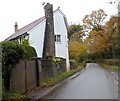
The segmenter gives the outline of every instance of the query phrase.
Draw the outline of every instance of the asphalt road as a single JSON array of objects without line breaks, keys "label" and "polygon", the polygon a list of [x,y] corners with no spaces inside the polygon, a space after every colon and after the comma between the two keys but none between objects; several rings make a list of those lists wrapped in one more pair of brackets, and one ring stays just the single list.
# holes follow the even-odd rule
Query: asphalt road
[{"label": "asphalt road", "polygon": [[56,89],[44,98],[45,99],[118,99],[118,83],[115,76],[117,75],[117,71],[116,73],[111,73],[111,72],[106,70],[106,69],[101,68],[98,64],[92,63],[88,63],[90,64],[87,64],[86,68],[82,73],[81,71],[80,75],[73,79],[71,79],[61,85]]}]

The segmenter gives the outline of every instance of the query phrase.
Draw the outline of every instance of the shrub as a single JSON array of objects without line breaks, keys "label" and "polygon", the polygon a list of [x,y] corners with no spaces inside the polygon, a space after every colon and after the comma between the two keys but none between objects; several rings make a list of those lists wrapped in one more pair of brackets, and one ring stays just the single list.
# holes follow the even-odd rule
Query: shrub
[{"label": "shrub", "polygon": [[15,41],[9,41],[7,42],[1,42],[0,44],[2,44],[2,76],[4,80],[2,81],[4,81],[5,89],[8,90],[9,90],[10,86],[10,76],[13,68],[15,67],[16,63],[17,63],[21,60],[25,59],[29,59],[29,58],[37,56],[37,55],[34,48],[32,47],[21,44],[17,44],[19,43]]},{"label": "shrub", "polygon": [[117,66],[119,62],[118,59],[104,59],[104,63],[110,65],[116,65]]},{"label": "shrub", "polygon": [[85,62],[88,63],[90,63],[94,61],[90,59],[86,59]]},{"label": "shrub", "polygon": [[70,59],[69,63],[70,61],[70,66],[76,66],[77,64],[76,60],[72,59]]},{"label": "shrub", "polygon": [[52,63],[55,64],[59,64],[63,61],[59,58],[57,57],[53,57],[55,58],[52,58]]},{"label": "shrub", "polygon": [[108,65],[116,66],[120,66],[120,62],[119,61],[120,59],[97,59],[96,62],[101,63]]},{"label": "shrub", "polygon": [[86,65],[86,63],[84,62],[80,63],[77,64],[80,66],[85,67]]},{"label": "shrub", "polygon": [[4,80],[5,88],[8,89],[9,89],[9,84],[10,80],[9,79],[11,71],[14,67],[15,64],[19,62],[20,59],[22,59],[24,52],[24,51],[20,45],[19,45],[15,42],[3,42],[1,43],[2,45],[2,76]]},{"label": "shrub", "polygon": [[29,39],[23,39],[22,42],[22,44],[29,46],[30,44],[29,43]]},{"label": "shrub", "polygon": [[23,58],[21,59],[29,59],[33,57],[37,57],[37,54],[34,48],[30,46],[22,45],[21,45],[24,51]]}]

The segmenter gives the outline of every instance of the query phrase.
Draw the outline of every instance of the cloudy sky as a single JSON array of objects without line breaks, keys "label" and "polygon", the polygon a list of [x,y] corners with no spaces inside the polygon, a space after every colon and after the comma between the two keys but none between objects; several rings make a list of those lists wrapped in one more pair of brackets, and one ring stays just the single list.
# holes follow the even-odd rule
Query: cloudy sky
[{"label": "cloudy sky", "polygon": [[103,9],[108,15],[112,15],[117,14],[117,4],[113,4],[113,5],[107,3],[115,0],[0,0],[0,35],[0,41],[2,41],[6,38],[10,36],[10,35],[14,33],[14,26],[15,22],[18,22],[19,29],[20,28],[43,16],[44,16],[44,11],[42,3],[45,2],[47,3],[48,2],[52,4],[53,4],[53,9],[56,10],[59,6],[61,10],[67,17],[69,24],[72,22],[75,23],[82,23],[82,20],[86,14],[90,14],[93,10]]}]

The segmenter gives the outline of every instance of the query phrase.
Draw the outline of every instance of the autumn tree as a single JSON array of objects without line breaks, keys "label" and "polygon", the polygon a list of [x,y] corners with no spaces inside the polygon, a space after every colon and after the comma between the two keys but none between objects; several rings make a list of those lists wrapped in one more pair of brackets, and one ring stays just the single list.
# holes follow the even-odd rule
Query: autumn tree
[{"label": "autumn tree", "polygon": [[113,57],[114,58],[118,58],[116,57],[120,54],[119,50],[120,52],[120,48],[118,44],[119,44],[119,38],[118,40],[119,36],[118,38],[119,28],[120,30],[119,22],[118,22],[120,18],[117,16],[111,16],[110,20],[108,22],[107,20],[106,27],[106,32],[109,36],[109,42],[111,43],[111,47],[110,45],[109,50],[111,54]]},{"label": "autumn tree", "polygon": [[87,51],[87,45],[83,42],[74,41],[70,41],[69,44],[69,51],[70,59],[80,60],[82,56],[83,57],[85,55],[87,54],[85,54]]},{"label": "autumn tree", "polygon": [[102,30],[105,23],[105,19],[107,15],[102,9],[98,9],[100,10],[92,11],[92,13],[90,14],[85,16],[83,20],[83,25],[85,30],[86,29],[87,31],[92,30],[96,30],[97,31]]},{"label": "autumn tree", "polygon": [[69,51],[70,59],[74,59],[78,61],[81,60],[79,61],[83,61],[83,59],[86,55],[87,51],[87,47],[85,43],[83,42],[83,38],[85,35],[84,31],[83,30],[83,26],[74,24],[73,24],[69,26],[68,31],[69,41],[70,39],[69,44]]},{"label": "autumn tree", "polygon": [[101,9],[95,11],[94,12],[93,10],[91,14],[85,16],[83,20],[83,22],[84,30],[85,30],[89,32],[88,36],[86,40],[86,44],[88,45],[89,49],[89,53],[94,55],[95,54],[100,54],[105,52],[111,44],[109,42],[109,38],[106,36],[108,36],[106,32],[105,31],[105,19],[107,16],[107,14]]},{"label": "autumn tree", "polygon": [[103,56],[104,53],[110,49],[108,48],[112,45],[111,44],[109,40],[109,38],[106,32],[104,31],[91,31],[89,34],[89,36],[86,40],[86,44],[88,45],[90,54],[95,55],[100,57],[98,58],[102,58],[106,56]]},{"label": "autumn tree", "polygon": [[[106,23],[105,19],[107,16],[107,14],[101,9],[95,11],[94,12],[93,10],[91,14],[85,16],[83,20],[83,28],[82,26],[72,25],[69,27],[68,32],[70,39],[69,44],[69,48],[70,58],[73,59],[80,60],[87,54],[89,54],[90,58],[92,56],[94,56],[94,60],[96,58],[116,58],[119,53],[120,55],[120,49],[118,43],[119,43],[118,36],[118,32],[120,29],[120,24],[118,23],[120,20],[120,18],[117,16],[112,16]],[[85,41],[83,41],[84,32],[85,32],[89,33],[86,35],[88,35]]]}]

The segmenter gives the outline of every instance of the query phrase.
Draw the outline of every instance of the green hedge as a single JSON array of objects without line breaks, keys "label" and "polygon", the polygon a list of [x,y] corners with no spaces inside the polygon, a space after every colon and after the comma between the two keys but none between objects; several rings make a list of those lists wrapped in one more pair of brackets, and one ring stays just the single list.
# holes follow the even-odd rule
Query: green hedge
[{"label": "green hedge", "polygon": [[119,62],[119,60],[117,59],[105,59],[104,62],[105,64],[110,65],[118,66]]},{"label": "green hedge", "polygon": [[21,48],[23,47],[14,42],[3,42],[1,43],[2,45],[2,76],[4,80],[5,89],[8,90],[9,90],[10,84],[9,85],[10,80],[10,76],[11,72],[14,67],[16,63],[18,63],[20,59],[22,59],[24,52],[25,51]]},{"label": "green hedge", "polygon": [[120,66],[120,61],[119,63],[120,59],[98,59],[97,62],[102,63],[108,65],[116,66]]},{"label": "green hedge", "polygon": [[77,66],[77,64],[76,60],[72,59],[70,59],[69,63],[70,61],[70,66]]},{"label": "green hedge", "polygon": [[10,77],[12,69],[16,66],[14,65],[16,64],[21,60],[28,59],[32,57],[36,57],[37,55],[35,49],[33,47],[24,45],[22,44],[18,44],[17,42],[13,41],[9,41],[5,42],[1,42],[0,44],[2,44],[2,75],[6,91],[7,90],[9,90],[10,86]]},{"label": "green hedge", "polygon": [[22,47],[24,51],[23,58],[21,59],[29,59],[33,57],[37,57],[37,54],[34,48],[30,46],[22,45]]}]

